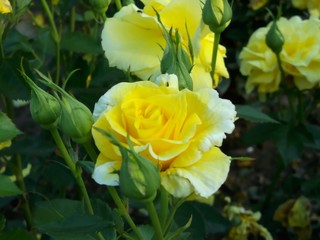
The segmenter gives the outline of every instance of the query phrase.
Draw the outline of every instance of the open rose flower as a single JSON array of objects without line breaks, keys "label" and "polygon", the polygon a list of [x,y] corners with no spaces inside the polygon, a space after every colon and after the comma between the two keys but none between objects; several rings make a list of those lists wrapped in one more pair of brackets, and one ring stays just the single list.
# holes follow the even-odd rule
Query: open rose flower
[{"label": "open rose flower", "polygon": [[[157,19],[155,10],[159,13],[161,21],[168,30],[172,27],[174,31],[178,30],[181,37],[182,44],[187,48],[188,44],[188,31],[192,41],[194,50],[195,62],[191,75],[194,80],[193,85],[194,90],[204,87],[212,87],[212,79],[210,75],[211,67],[211,59],[214,35],[201,21],[202,10],[201,9],[202,4],[200,0],[190,0],[186,2],[182,0],[155,1],[149,0],[142,1],[145,5],[143,9],[139,9],[136,5],[132,4],[124,7],[110,19],[106,20],[102,34],[102,46],[109,61],[110,66],[116,67],[125,71],[129,70],[140,78],[154,80],[160,73],[160,61],[163,55],[163,50],[166,44],[160,24]],[[226,50],[223,46],[219,45],[216,69],[214,76],[214,86],[218,83],[221,77],[229,77],[224,61]]]},{"label": "open rose flower", "polygon": [[96,129],[101,129],[115,135],[124,146],[128,146],[128,136],[131,140],[135,151],[161,167],[161,183],[164,188],[175,197],[185,197],[193,193],[203,197],[208,197],[218,190],[226,178],[229,170],[230,158],[219,150],[226,133],[231,133],[234,128],[234,123],[236,114],[235,107],[230,101],[219,98],[218,94],[214,89],[204,88],[196,92],[185,89],[179,92],[176,75],[163,75],[160,82],[167,82],[159,86],[149,81],[145,81],[130,83],[119,83],[106,92],[95,105],[94,114],[95,121],[92,132],[96,145],[100,151],[93,175],[94,180],[99,184],[112,185],[119,185],[119,177],[117,173],[121,165],[121,155],[117,146],[111,144],[109,140]]},{"label": "open rose flower", "polygon": [[[286,75],[292,77],[295,86],[301,90],[305,89],[309,89],[319,85],[320,81],[320,31],[314,30],[320,28],[320,20],[315,18],[303,20],[300,17],[296,16],[289,19],[281,18],[277,21],[277,25],[284,38],[284,44],[280,56],[283,68]],[[266,35],[272,23],[266,27],[260,28],[252,34],[247,45],[240,54],[240,70],[243,75],[248,76],[246,87],[247,92],[251,92],[254,88],[258,88],[258,92],[273,92],[278,90],[281,80],[281,75],[276,56],[266,44]]]}]

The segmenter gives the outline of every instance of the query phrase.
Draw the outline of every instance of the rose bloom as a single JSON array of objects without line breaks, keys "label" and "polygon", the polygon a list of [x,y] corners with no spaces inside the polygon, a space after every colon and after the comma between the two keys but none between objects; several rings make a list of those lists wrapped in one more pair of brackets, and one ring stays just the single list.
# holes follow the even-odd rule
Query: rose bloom
[{"label": "rose bloom", "polygon": [[114,145],[96,129],[101,129],[115,135],[123,145],[128,147],[127,136],[132,141],[135,151],[157,164],[161,170],[161,184],[169,193],[176,197],[186,197],[193,193],[202,197],[208,197],[218,190],[226,179],[229,170],[230,158],[219,150],[226,133],[233,132],[236,114],[235,107],[230,101],[219,98],[217,91],[209,88],[203,88],[196,92],[185,89],[179,92],[177,79],[176,75],[162,75],[160,78],[161,86],[149,81],[143,81],[131,83],[119,83],[106,92],[95,105],[94,114],[95,121],[92,131],[96,146],[100,151],[93,174],[93,178],[97,183],[107,185],[119,185],[119,177],[117,173],[120,168],[122,159],[118,147]]},{"label": "rose bloom", "polygon": [[[304,20],[297,16],[290,19],[280,18],[277,24],[281,33],[283,34],[285,41],[281,52],[280,57],[285,74],[291,76],[296,87],[301,90],[305,89],[309,89],[319,85],[320,79],[320,31],[316,31],[320,29],[320,20],[315,18]],[[260,28],[252,34],[246,47],[244,47],[240,54],[240,70],[243,75],[248,76],[246,87],[247,92],[251,92],[255,87],[260,92],[264,93],[278,91],[281,80],[281,73],[277,62],[275,53],[267,46],[265,41],[266,35],[271,25],[271,23],[266,27]]]},{"label": "rose bloom", "polygon": [[295,8],[302,9],[302,10],[307,9],[311,16],[319,17],[320,15],[320,1],[318,0],[292,0],[292,3]]},{"label": "rose bloom", "polygon": [[[214,34],[201,22],[202,14],[202,5],[200,0],[159,0],[155,1],[145,0],[141,0],[145,5],[142,10],[133,4],[124,7],[110,19],[106,20],[102,34],[102,46],[109,61],[109,65],[126,71],[130,70],[134,74],[142,79],[149,79],[154,80],[160,73],[160,61],[163,55],[163,49],[166,44],[160,24],[157,19],[155,10],[159,13],[161,21],[168,30],[172,27],[174,31],[178,30],[183,45],[187,50],[188,42],[187,28],[193,44],[195,60],[191,75],[194,80],[193,85],[195,90],[204,87],[213,87],[212,79],[210,75],[212,50],[213,46]],[[224,58],[226,54],[226,50],[223,46],[219,45],[216,69],[214,76],[214,86],[217,85],[221,77],[229,78],[229,75],[224,63]]]}]

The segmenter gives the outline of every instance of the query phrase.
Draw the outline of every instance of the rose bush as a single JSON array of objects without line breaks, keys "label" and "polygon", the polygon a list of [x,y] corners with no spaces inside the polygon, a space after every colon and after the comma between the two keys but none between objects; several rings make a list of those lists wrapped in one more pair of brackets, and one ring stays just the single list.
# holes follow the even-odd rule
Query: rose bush
[{"label": "rose bush", "polygon": [[[320,38],[320,31],[314,31],[320,28],[320,20],[315,18],[303,20],[300,17],[296,16],[289,19],[281,17],[277,23],[279,30],[283,35],[285,40],[280,57],[285,74],[291,76],[296,87],[301,90],[305,89],[309,89],[319,85],[320,79],[320,48],[319,44]],[[260,28],[252,34],[246,47],[244,47],[240,54],[240,70],[243,75],[248,76],[246,87],[247,92],[250,92],[257,87],[259,92],[273,92],[278,90],[281,80],[281,75],[276,56],[266,44],[266,35],[272,23],[266,27]],[[287,78],[289,82],[292,80]]]},{"label": "rose bush", "polygon": [[[109,61],[110,66],[114,66],[125,71],[129,70],[140,78],[154,80],[160,73],[160,60],[163,54],[163,49],[166,44],[160,24],[157,19],[155,10],[159,13],[161,21],[168,30],[172,27],[174,31],[178,30],[181,37],[182,43],[186,49],[188,45],[188,32],[193,44],[195,60],[191,75],[194,80],[193,85],[194,89],[196,90],[202,87],[212,87],[212,79],[210,75],[211,67],[211,62],[214,34],[201,21],[201,17],[202,13],[200,0],[189,0],[187,4],[182,0],[160,1],[152,1],[142,0],[145,5],[143,9],[139,9],[136,5],[132,4],[124,7],[111,18],[106,21],[104,27],[102,34],[102,46]],[[214,76],[214,86],[218,83],[221,77],[229,77],[224,61],[226,50],[223,46],[219,45],[216,69]]]},{"label": "rose bush", "polygon": [[208,197],[217,191],[226,178],[229,170],[230,158],[219,150],[226,133],[231,133],[234,128],[234,123],[236,114],[234,105],[230,101],[219,98],[218,94],[214,89],[204,88],[196,92],[185,89],[181,91],[177,89],[178,84],[175,75],[164,75],[161,82],[167,82],[160,86],[149,81],[144,81],[132,83],[121,83],[116,85],[103,95],[96,104],[94,111],[95,122],[92,131],[96,145],[100,151],[96,164],[93,177],[97,183],[108,185],[118,185],[119,178],[117,173],[121,165],[121,156],[117,146],[110,143],[97,129],[101,129],[114,134],[124,146],[128,146],[128,136],[132,142],[135,150],[142,155],[160,166],[161,172],[161,183],[166,190],[176,197],[185,197],[193,193],[203,197]]}]

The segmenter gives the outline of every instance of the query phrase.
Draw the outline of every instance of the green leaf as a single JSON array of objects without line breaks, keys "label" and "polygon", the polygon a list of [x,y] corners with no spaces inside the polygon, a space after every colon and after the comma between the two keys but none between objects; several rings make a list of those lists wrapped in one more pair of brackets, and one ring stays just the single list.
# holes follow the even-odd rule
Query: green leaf
[{"label": "green leaf", "polygon": [[138,227],[138,229],[141,234],[143,239],[146,240],[152,240],[153,238],[154,233],[154,229],[149,225],[142,225]]},{"label": "green leaf", "polygon": [[314,197],[320,199],[320,187],[319,189],[320,183],[320,176],[317,176],[313,178],[302,183],[301,189],[303,194],[304,195],[311,198]]},{"label": "green leaf", "polygon": [[96,39],[88,35],[78,32],[68,32],[64,34],[63,35],[61,41],[61,48],[67,50],[72,51],[78,53],[99,54],[103,53],[102,48],[99,43]]},{"label": "green leaf", "polygon": [[1,231],[0,234],[0,239],[7,240],[37,240],[37,239],[34,235],[27,231],[23,229],[18,228],[16,229],[11,229],[8,231]]},{"label": "green leaf", "polygon": [[30,4],[31,0],[21,0],[17,1],[18,10],[19,9],[21,9],[25,7]]},{"label": "green leaf", "polygon": [[[20,73],[18,70],[20,67],[20,61],[21,57],[22,56],[18,55],[14,56],[10,59],[1,60],[0,67],[0,94],[2,94],[7,97],[11,99],[17,99],[28,100],[30,97],[30,92],[31,92],[29,87],[25,82]],[[29,66],[25,65],[26,70],[27,72],[28,67]]]},{"label": "green leaf", "polygon": [[264,141],[268,140],[272,138],[272,135],[275,130],[277,126],[277,124],[271,123],[261,123],[263,124],[258,124],[258,125],[252,128],[243,134],[242,133],[241,140],[246,144],[255,144],[260,143]]},{"label": "green leaf", "polygon": [[82,202],[64,199],[56,199],[51,201],[45,202],[41,202],[36,205],[35,210],[33,215],[36,228],[41,231],[56,239],[77,239],[81,240],[90,239],[95,239],[95,234],[96,232],[104,230],[108,228],[112,228],[113,224],[110,220],[106,220],[97,215],[90,215],[85,212]]},{"label": "green leaf", "polygon": [[266,114],[262,112],[257,109],[247,105],[236,105],[237,116],[240,118],[242,118],[253,122],[270,123],[278,123],[278,121],[272,118]]},{"label": "green leaf", "polygon": [[94,163],[90,161],[78,161],[77,164],[78,164],[82,167],[81,168],[85,170],[85,172],[86,172],[91,175],[93,173],[94,169]]},{"label": "green leaf", "polygon": [[178,238],[183,233],[184,233],[185,230],[189,228],[192,222],[192,216],[191,216],[185,225],[179,228],[173,232],[168,234],[169,235],[165,238],[169,240],[174,240]]},{"label": "green leaf", "polygon": [[22,191],[6,176],[0,174],[0,197],[5,197],[14,196],[22,194]]},{"label": "green leaf", "polygon": [[15,126],[11,120],[5,113],[1,112],[0,113],[0,142],[2,142],[13,139],[15,137],[19,134],[21,134],[21,131],[15,127]]},{"label": "green leaf", "polygon": [[[191,222],[191,224],[188,228],[187,232],[183,232],[189,234],[189,238],[186,239],[204,239],[206,234],[205,223],[205,221],[202,214],[195,206],[195,202],[185,202],[177,211],[174,218],[175,222],[178,227],[175,229],[171,229],[172,232],[179,229],[180,226],[187,226],[186,223],[189,223],[191,215],[195,220]],[[184,236],[183,239],[185,239]]]},{"label": "green leaf", "polygon": [[287,166],[294,160],[300,157],[302,154],[304,150],[304,146],[305,138],[299,131],[299,129],[293,128],[287,125],[279,125],[273,132],[273,139],[277,147],[281,157],[285,166]]}]

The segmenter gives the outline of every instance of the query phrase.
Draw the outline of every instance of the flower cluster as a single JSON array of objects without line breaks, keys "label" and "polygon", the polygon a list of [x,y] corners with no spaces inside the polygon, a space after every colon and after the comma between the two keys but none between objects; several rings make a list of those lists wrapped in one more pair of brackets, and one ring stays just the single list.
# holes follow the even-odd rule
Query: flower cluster
[{"label": "flower cluster", "polygon": [[[172,28],[174,32],[178,31],[183,45],[187,50],[189,35],[192,42],[194,55],[194,65],[192,69],[191,76],[193,80],[193,88],[196,90],[205,87],[212,87],[212,78],[210,74],[214,35],[209,29],[201,20],[201,0],[190,0],[187,2],[179,0],[161,1],[142,0],[145,5],[143,9],[139,9],[136,5],[132,4],[124,7],[111,18],[106,21],[104,27],[102,34],[102,46],[109,61],[110,66],[114,66],[122,70],[131,72],[142,79],[149,79],[154,80],[160,73],[160,63],[166,43],[157,15],[158,12],[161,21],[167,30]],[[214,87],[218,83],[221,77],[229,77],[224,61],[226,50],[223,46],[219,45],[216,68],[214,75]]]},{"label": "flower cluster", "polygon": [[[316,18],[312,18],[304,20],[297,16],[288,19],[281,18],[277,21],[277,25],[284,38],[284,44],[280,53],[280,58],[282,66],[288,82],[293,81],[294,85],[300,90],[313,88],[319,85],[320,81],[320,49],[319,45],[320,37],[320,31],[314,31],[320,28],[320,20]],[[255,87],[260,92],[265,93],[270,92],[274,92],[278,90],[281,82],[281,71],[278,63],[276,54],[266,45],[266,36],[272,24],[271,22],[267,27],[260,28],[252,34],[247,45],[240,54],[240,70],[243,75],[248,76],[246,87],[247,92],[251,92]]]},{"label": "flower cluster", "polygon": [[208,197],[217,191],[226,178],[229,170],[230,158],[219,150],[226,133],[233,132],[236,114],[234,105],[230,101],[219,98],[217,91],[210,88],[203,88],[194,92],[187,89],[179,91],[176,75],[160,75],[160,86],[149,81],[143,81],[132,83],[121,83],[116,85],[101,97],[95,106],[94,113],[95,123],[93,127],[93,137],[100,152],[93,175],[96,182],[107,185],[119,185],[118,173],[122,160],[118,147],[112,144],[99,130],[111,133],[118,138],[122,145],[128,147],[128,136],[132,143],[134,150],[160,167],[161,181],[162,186],[175,197],[186,197],[193,193],[203,197]]}]

